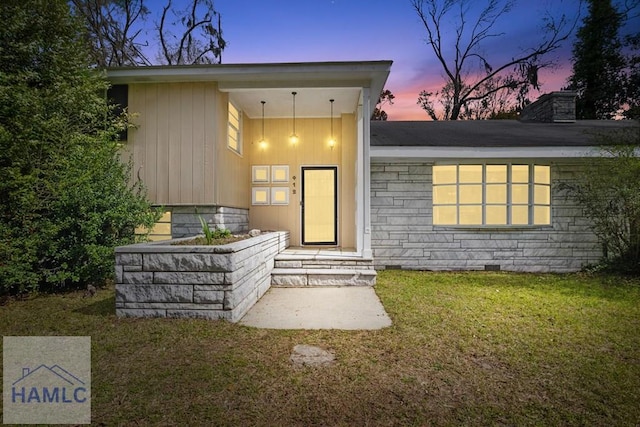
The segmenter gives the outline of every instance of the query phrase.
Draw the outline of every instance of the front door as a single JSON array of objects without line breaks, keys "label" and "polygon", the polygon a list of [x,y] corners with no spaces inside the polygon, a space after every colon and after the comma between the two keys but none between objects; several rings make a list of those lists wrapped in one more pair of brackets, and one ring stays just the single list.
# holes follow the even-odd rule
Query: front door
[{"label": "front door", "polygon": [[337,245],[337,167],[302,167],[302,245]]}]

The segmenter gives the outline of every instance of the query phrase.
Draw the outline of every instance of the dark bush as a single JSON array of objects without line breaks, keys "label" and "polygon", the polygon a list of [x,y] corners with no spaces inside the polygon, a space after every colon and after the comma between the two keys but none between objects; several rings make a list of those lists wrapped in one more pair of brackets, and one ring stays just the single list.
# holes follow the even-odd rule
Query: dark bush
[{"label": "dark bush", "polygon": [[130,167],[120,159],[117,138],[123,120],[113,119],[105,95],[108,84],[99,71],[90,68],[82,29],[70,14],[68,4],[62,0],[5,0],[0,5],[0,88],[0,250],[0,293],[13,293],[62,290],[102,282],[113,274],[113,247],[135,241],[134,228],[139,225],[151,226],[157,217],[139,183],[130,183]]}]

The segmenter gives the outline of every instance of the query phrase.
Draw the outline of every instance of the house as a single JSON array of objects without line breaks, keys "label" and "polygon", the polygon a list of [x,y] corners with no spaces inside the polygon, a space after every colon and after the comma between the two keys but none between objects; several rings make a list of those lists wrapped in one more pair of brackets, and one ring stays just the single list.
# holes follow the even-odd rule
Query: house
[{"label": "house", "polygon": [[373,255],[377,269],[392,268],[435,270],[501,270],[535,272],[571,272],[598,261],[602,255],[602,245],[590,229],[582,207],[560,190],[559,183],[572,181],[584,166],[584,159],[599,154],[595,134],[638,124],[630,121],[575,121],[575,93],[559,91],[545,95],[522,111],[521,120],[422,122],[388,122],[371,124],[371,218]]},{"label": "house", "polygon": [[124,150],[133,157],[134,177],[145,182],[151,202],[165,208],[167,212],[154,231],[156,238],[181,237],[200,233],[199,214],[211,224],[235,231],[253,229],[290,231],[290,246],[306,250],[322,248],[357,259],[371,261],[376,269],[393,268],[446,270],[457,269],[481,269],[527,271],[574,271],[600,258],[601,248],[579,206],[555,190],[559,182],[571,179],[584,157],[593,155],[594,140],[583,131],[621,126],[613,122],[575,123],[574,94],[552,93],[533,105],[524,121],[432,122],[373,122],[369,120],[390,71],[392,61],[138,67],[109,69],[107,73],[113,85],[111,97],[134,114],[134,127],[124,136]]},{"label": "house", "polygon": [[107,75],[114,86],[110,96],[134,114],[134,128],[128,131],[124,145],[126,152],[132,156],[134,178],[144,180],[151,202],[166,208],[167,213],[155,231],[161,237],[179,237],[197,234],[202,228],[196,215],[202,215],[210,224],[236,231],[252,229],[289,231],[291,246],[342,248],[363,257],[371,257],[369,214],[369,120],[390,70],[391,61],[137,67],[109,69]]}]

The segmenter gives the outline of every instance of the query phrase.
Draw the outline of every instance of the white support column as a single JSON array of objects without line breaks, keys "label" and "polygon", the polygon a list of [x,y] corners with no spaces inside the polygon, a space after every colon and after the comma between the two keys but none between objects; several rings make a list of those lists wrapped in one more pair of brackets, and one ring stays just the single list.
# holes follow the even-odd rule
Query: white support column
[{"label": "white support column", "polygon": [[356,115],[356,133],[357,143],[356,168],[355,220],[356,228],[356,251],[361,257],[364,252],[364,206],[363,202],[364,196],[364,164],[363,160],[364,156],[364,141],[363,108],[363,93],[361,92]]},{"label": "white support column", "polygon": [[371,114],[370,107],[370,98],[371,94],[369,88],[362,88],[361,99],[358,117],[358,150],[357,173],[358,182],[357,187],[357,251],[364,257],[372,257],[371,240],[370,194],[370,118]]}]

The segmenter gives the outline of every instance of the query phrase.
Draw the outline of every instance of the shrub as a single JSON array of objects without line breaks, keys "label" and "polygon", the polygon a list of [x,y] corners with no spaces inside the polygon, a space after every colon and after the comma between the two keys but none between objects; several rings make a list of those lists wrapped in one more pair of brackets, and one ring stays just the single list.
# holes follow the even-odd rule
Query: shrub
[{"label": "shrub", "polygon": [[0,41],[0,177],[0,293],[13,293],[63,290],[102,282],[113,274],[114,246],[134,242],[134,228],[139,225],[152,226],[159,214],[150,207],[140,183],[129,183],[130,165],[121,161],[116,140],[122,120],[112,118],[105,94],[107,83],[102,75],[90,67],[81,27],[74,20],[65,1],[26,0],[20,1],[9,0],[0,4]]},{"label": "shrub", "polygon": [[597,136],[603,143],[600,157],[592,159],[574,183],[563,186],[583,207],[587,216],[591,219],[593,230],[603,243],[604,255],[599,269],[628,274],[640,274],[640,156],[640,128],[636,126],[621,131]]}]

